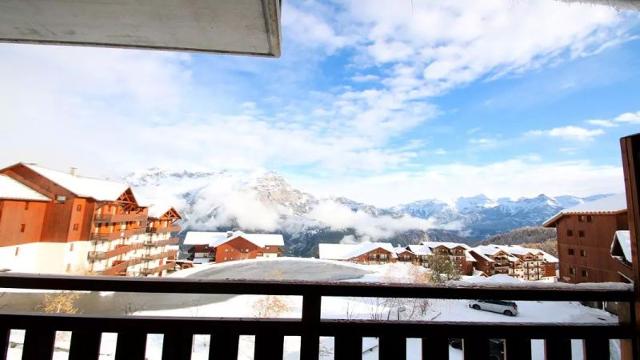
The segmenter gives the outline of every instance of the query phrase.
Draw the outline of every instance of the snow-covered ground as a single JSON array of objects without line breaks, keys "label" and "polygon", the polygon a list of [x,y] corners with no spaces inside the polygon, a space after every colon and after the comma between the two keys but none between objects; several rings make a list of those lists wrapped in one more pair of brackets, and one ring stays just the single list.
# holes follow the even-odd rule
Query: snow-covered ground
[{"label": "snow-covered ground", "polygon": [[[432,299],[424,301],[369,298],[324,297],[322,301],[322,318],[338,319],[400,319],[442,321],[603,323],[617,321],[616,317],[606,312],[583,306],[574,302],[517,301],[519,313],[516,318],[468,308],[468,299]],[[405,283],[422,282],[425,278],[426,269],[409,264],[361,265],[341,262],[310,259],[281,259],[254,260],[212,265],[203,265],[173,274],[172,277],[202,278],[299,279],[358,281],[364,282]],[[293,296],[238,295],[223,301],[181,308],[135,312],[137,316],[247,317],[253,318],[266,313],[271,317],[300,318],[302,298]],[[491,278],[467,277],[451,285],[481,286],[486,283],[493,285],[506,284],[518,286],[542,286],[503,276],[496,276]],[[149,360],[161,358],[162,334],[149,334],[147,341],[147,356]],[[206,359],[208,355],[209,335],[194,336],[193,347],[193,359]],[[101,346],[101,359],[113,359],[117,334],[104,334]],[[285,359],[299,359],[300,337],[286,337],[284,345]],[[242,336],[239,345],[239,359],[249,359],[253,357],[253,336]],[[54,359],[67,359],[69,334],[60,333]],[[363,342],[364,359],[377,359],[377,339],[365,338]],[[407,353],[409,359],[420,359],[420,339],[407,339]],[[322,359],[333,359],[333,338],[321,338]],[[532,343],[533,359],[544,359],[543,342],[535,339]],[[582,359],[582,342],[575,339],[572,344],[574,359]],[[10,349],[9,359],[20,359],[21,346]],[[462,351],[450,347],[450,359],[462,359]],[[13,330],[11,342],[20,343],[21,333]],[[619,347],[618,342],[611,342],[614,348]]]}]

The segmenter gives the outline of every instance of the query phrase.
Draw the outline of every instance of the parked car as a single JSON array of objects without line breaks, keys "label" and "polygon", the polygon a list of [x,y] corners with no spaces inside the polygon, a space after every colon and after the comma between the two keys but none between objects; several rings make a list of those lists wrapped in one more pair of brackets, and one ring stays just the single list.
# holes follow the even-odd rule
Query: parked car
[{"label": "parked car", "polygon": [[516,316],[518,313],[517,305],[515,302],[498,300],[475,300],[469,302],[469,307],[477,310],[481,310],[504,314],[510,316]]}]

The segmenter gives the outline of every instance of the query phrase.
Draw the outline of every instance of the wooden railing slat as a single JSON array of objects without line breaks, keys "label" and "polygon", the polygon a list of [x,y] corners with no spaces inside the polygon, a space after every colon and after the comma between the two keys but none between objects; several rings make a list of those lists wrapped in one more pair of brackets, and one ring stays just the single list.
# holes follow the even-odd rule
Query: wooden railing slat
[{"label": "wooden railing slat", "polygon": [[145,360],[146,340],[146,334],[139,331],[124,331],[118,333],[117,338],[115,360]]},{"label": "wooden railing slat", "polygon": [[610,354],[609,339],[603,338],[589,338],[583,340],[584,356],[585,360],[610,359]]},{"label": "wooden railing slat", "polygon": [[209,350],[209,360],[237,360],[238,355],[239,335],[228,331],[211,334]]},{"label": "wooden railing slat", "polygon": [[447,360],[449,357],[449,347],[448,338],[444,337],[431,337],[427,338],[422,338],[422,360]]},{"label": "wooden railing slat", "polygon": [[523,338],[509,338],[505,340],[505,356],[506,360],[532,360],[531,349],[531,339]]},{"label": "wooden railing slat", "polygon": [[301,339],[301,350],[300,348],[301,359],[318,359],[319,353],[319,328],[321,313],[321,296],[316,294],[307,294],[303,297],[302,312],[303,333]]},{"label": "wooden railing slat", "polygon": [[490,360],[490,350],[489,339],[484,337],[480,334],[476,337],[467,337],[463,339],[463,347],[464,359],[485,360]]},{"label": "wooden railing slat", "polygon": [[549,339],[545,339],[545,360],[571,360],[571,340],[563,338],[551,338]]},{"label": "wooden railing slat", "polygon": [[163,335],[162,358],[164,360],[187,360],[191,359],[193,335],[187,332],[168,332]]},{"label": "wooden railing slat", "polygon": [[4,326],[0,326],[0,360],[5,360],[7,356],[9,341],[11,330],[9,327]]},{"label": "wooden railing slat", "polygon": [[283,358],[283,350],[284,336],[277,334],[260,334],[255,336],[254,356],[254,360],[275,360]]},{"label": "wooden railing slat", "polygon": [[357,336],[348,335],[344,336],[338,336],[334,337],[334,360],[343,360],[362,359],[362,338]]},{"label": "wooden railing slat", "polygon": [[71,339],[69,356],[68,360],[78,360],[93,359],[97,360],[99,356],[101,337],[103,333],[87,329],[80,331],[73,331]]},{"label": "wooden railing slat", "polygon": [[55,330],[47,328],[32,328],[26,330],[23,347],[22,360],[51,360],[53,354],[55,339]]},{"label": "wooden railing slat", "polygon": [[394,335],[384,335],[379,338],[379,360],[399,360],[406,359],[406,338]]}]

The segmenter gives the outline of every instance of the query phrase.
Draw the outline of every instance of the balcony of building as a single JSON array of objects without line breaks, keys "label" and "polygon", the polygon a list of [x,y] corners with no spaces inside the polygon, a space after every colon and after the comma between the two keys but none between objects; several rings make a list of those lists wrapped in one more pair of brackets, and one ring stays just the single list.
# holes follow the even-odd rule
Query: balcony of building
[{"label": "balcony of building", "polygon": [[142,260],[145,261],[149,261],[161,259],[165,258],[174,257],[177,255],[177,250],[169,250],[167,251],[166,251],[154,254],[146,254],[142,256]]},{"label": "balcony of building", "polygon": [[148,227],[147,230],[148,233],[172,233],[179,232],[182,228],[178,225],[172,224],[165,227],[160,226]]},{"label": "balcony of building", "polygon": [[170,270],[174,270],[176,265],[172,262],[173,263],[167,263],[156,267],[144,269],[141,270],[141,274],[147,276],[145,275],[150,275],[162,273],[163,271]]},{"label": "balcony of building", "polygon": [[144,227],[132,227],[125,229],[120,230],[116,230],[109,232],[96,232],[91,234],[91,239],[99,241],[108,241],[123,238],[127,238],[135,235],[144,234],[147,229]]},{"label": "balcony of building", "polygon": [[130,251],[138,249],[143,248],[143,244],[139,243],[138,244],[120,245],[111,250],[105,251],[89,251],[88,256],[89,260],[102,260],[118,256],[126,253]]},{"label": "balcony of building", "polygon": [[95,214],[94,219],[94,223],[110,223],[133,222],[143,222],[146,224],[147,219],[147,215],[143,213],[137,213],[131,212],[133,213],[120,213],[110,214],[112,213]]},{"label": "balcony of building", "polygon": [[175,245],[179,243],[179,239],[176,237],[170,237],[172,238],[161,240],[152,240],[148,239],[144,241],[144,246],[150,246],[148,247],[154,246],[158,246]]}]

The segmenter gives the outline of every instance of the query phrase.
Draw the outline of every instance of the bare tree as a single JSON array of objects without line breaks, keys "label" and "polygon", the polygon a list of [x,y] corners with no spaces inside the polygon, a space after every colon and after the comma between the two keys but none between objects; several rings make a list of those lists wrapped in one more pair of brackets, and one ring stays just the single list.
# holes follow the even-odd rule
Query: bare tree
[{"label": "bare tree", "polygon": [[79,298],[79,294],[71,292],[59,292],[61,293],[45,294],[42,304],[38,305],[37,310],[40,310],[46,313],[55,313],[74,314],[78,313],[79,309],[75,305],[76,300]]}]

